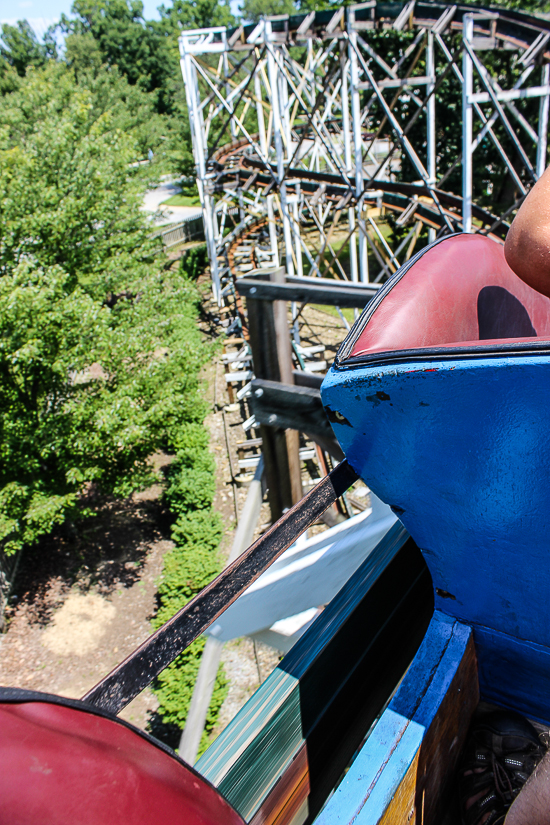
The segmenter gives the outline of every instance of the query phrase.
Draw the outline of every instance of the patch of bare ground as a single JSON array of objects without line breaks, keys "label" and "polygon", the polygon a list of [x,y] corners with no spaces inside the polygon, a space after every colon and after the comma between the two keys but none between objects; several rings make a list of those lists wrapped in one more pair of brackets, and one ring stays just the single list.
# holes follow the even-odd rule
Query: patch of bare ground
[{"label": "patch of bare ground", "polygon": [[[169,521],[158,500],[160,488],[154,487],[125,501],[97,501],[94,505],[96,516],[58,530],[22,557],[9,610],[9,625],[6,633],[0,637],[0,683],[5,686],[15,686],[77,698],[84,694],[151,633],[150,620],[156,608],[156,593],[164,555],[172,545],[169,539]],[[156,699],[147,689],[120,714],[143,729],[156,708]]]}]

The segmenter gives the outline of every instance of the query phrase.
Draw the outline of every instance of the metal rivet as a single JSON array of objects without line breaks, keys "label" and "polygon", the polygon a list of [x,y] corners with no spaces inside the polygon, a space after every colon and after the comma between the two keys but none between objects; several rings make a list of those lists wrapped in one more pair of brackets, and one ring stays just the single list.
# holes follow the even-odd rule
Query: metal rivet
[{"label": "metal rivet", "polygon": [[260,398],[263,395],[264,391],[262,388],[257,388],[254,393],[256,397]]},{"label": "metal rivet", "polygon": [[250,290],[250,293],[251,295],[256,293],[257,289],[256,287],[252,287]]},{"label": "metal rivet", "polygon": [[268,419],[268,423],[270,424],[274,424],[277,420],[277,415],[275,414],[271,414]]}]

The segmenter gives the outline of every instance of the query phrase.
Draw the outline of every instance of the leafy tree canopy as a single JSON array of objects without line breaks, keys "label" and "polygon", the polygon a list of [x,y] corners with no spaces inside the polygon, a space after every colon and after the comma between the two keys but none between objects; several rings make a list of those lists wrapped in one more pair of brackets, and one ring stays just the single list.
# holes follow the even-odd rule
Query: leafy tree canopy
[{"label": "leafy tree canopy", "polygon": [[145,91],[162,89],[172,69],[166,46],[166,39],[158,28],[143,19],[143,3],[139,0],[75,0],[72,7],[73,19],[62,15],[61,28],[66,35],[67,61],[78,69],[104,64],[110,67],[116,66],[131,84],[137,84]]},{"label": "leafy tree canopy", "polygon": [[282,14],[296,14],[297,10],[293,0],[244,0],[239,8],[243,17],[247,20],[257,22],[261,17]]},{"label": "leafy tree canopy", "polygon": [[123,496],[152,479],[148,456],[168,443],[177,429],[202,420],[203,410],[196,374],[207,353],[194,324],[197,296],[191,282],[162,269],[149,228],[137,205],[145,182],[132,162],[137,152],[135,140],[119,128],[109,109],[96,105],[91,91],[78,85],[69,69],[51,61],[42,69],[30,69],[16,90],[0,99],[0,424],[0,541],[8,553],[32,542],[59,522],[80,513],[79,498],[91,482],[106,492]]},{"label": "leafy tree canopy", "polygon": [[39,42],[28,21],[22,19],[14,26],[7,24],[2,25],[2,40],[0,44],[0,55],[7,63],[15,69],[19,76],[23,77],[28,66],[43,66],[48,59],[57,57],[57,50],[52,31],[48,30],[44,39],[44,43]]},{"label": "leafy tree canopy", "polygon": [[156,26],[158,30],[169,36],[177,36],[182,29],[204,28],[214,26],[235,26],[236,20],[231,11],[228,0],[184,0],[174,0],[170,6],[161,5],[159,9],[161,20]]}]

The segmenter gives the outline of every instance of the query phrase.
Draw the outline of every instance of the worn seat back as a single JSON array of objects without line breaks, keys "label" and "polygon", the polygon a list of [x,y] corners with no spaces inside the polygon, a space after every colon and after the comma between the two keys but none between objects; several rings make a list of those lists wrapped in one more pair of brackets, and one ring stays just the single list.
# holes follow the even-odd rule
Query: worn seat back
[{"label": "worn seat back", "polygon": [[368,322],[359,320],[348,356],[363,356],[383,352],[432,347],[444,347],[471,342],[504,339],[521,340],[527,338],[550,336],[550,299],[533,290],[517,277],[506,263],[501,245],[479,235],[458,235],[438,242],[422,252],[400,270],[383,288],[367,309]]},{"label": "worn seat back", "polygon": [[213,787],[193,769],[183,763],[167,748],[128,724],[77,701],[28,691],[0,688],[0,822],[12,825],[76,825],[122,825],[164,825],[168,823],[187,825],[243,825],[243,820]]}]

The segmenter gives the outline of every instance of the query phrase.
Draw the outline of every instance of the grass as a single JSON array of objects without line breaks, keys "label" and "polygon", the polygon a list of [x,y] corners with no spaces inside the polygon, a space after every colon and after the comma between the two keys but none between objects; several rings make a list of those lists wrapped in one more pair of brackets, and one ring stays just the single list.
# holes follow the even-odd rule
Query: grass
[{"label": "grass", "polygon": [[[340,316],[336,307],[327,305],[317,305],[311,304],[314,308],[320,311],[333,316],[340,319]],[[355,312],[353,308],[342,308],[342,313],[350,325],[351,326],[355,321]]]},{"label": "grass", "polygon": [[184,206],[188,207],[195,206],[200,206],[200,199],[195,195],[190,195],[176,194],[171,197],[162,203],[163,206]]}]

